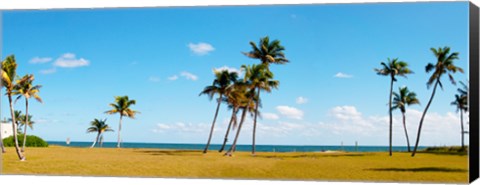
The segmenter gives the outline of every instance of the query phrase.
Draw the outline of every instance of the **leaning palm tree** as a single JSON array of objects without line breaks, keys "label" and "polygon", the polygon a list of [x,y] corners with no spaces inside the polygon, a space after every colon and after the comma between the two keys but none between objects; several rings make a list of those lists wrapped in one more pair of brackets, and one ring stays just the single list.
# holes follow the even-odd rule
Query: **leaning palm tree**
[{"label": "leaning palm tree", "polygon": [[463,150],[465,148],[464,141],[464,135],[465,133],[463,123],[463,116],[464,112],[468,111],[468,96],[464,96],[457,94],[455,95],[455,99],[452,103],[451,101],[451,105],[455,106],[457,108],[457,112],[460,112],[460,116],[461,132],[461,146]]},{"label": "leaning palm tree", "polygon": [[255,94],[251,97],[252,101],[256,96],[254,116],[253,128],[252,141],[252,155],[255,155],[255,147],[256,127],[257,119],[259,111],[258,108],[260,104],[260,92],[263,91],[267,92],[271,92],[272,88],[278,89],[279,81],[273,79],[274,76],[272,72],[268,70],[266,65],[262,64],[257,65],[253,64],[255,65],[249,66],[243,65],[242,68],[245,72],[245,76],[244,81],[249,81],[248,88]]},{"label": "leaning palm tree", "polygon": [[[239,107],[239,110],[242,110],[241,119],[240,117],[240,122],[235,126],[233,127],[238,127],[237,130],[237,131],[232,144],[229,149],[224,155],[228,156],[232,156],[236,149],[237,142],[241,131],[241,129],[245,120],[247,112],[251,112],[254,111],[255,108],[254,93],[251,89],[245,88],[245,94],[244,94],[246,99],[243,99],[246,101],[243,101]],[[244,85],[249,85],[247,84],[246,84]]]},{"label": "leaning palm tree", "polygon": [[121,148],[121,138],[122,118],[125,116],[134,119],[136,114],[141,113],[139,112],[131,109],[130,106],[135,105],[137,101],[133,100],[130,100],[128,96],[115,96],[115,103],[108,104],[114,109],[104,112],[107,114],[120,114],[118,136],[117,148]]},{"label": "leaning palm tree", "polygon": [[246,108],[248,106],[247,112],[248,111],[252,116],[254,115],[255,107],[255,103],[253,103],[259,99],[255,96],[253,100],[254,102],[249,104],[248,103],[250,99],[248,94],[248,90],[247,85],[242,81],[244,80],[238,80],[240,81],[236,81],[233,85],[229,87],[229,93],[227,93],[227,97],[223,99],[228,105],[231,110],[232,108],[232,114],[225,136],[224,141],[219,151],[219,153],[223,151],[228,140],[229,133],[230,129],[233,130],[238,126],[238,120],[237,115],[241,110]]},{"label": "leaning palm tree", "polygon": [[228,141],[228,139],[229,133],[232,127],[233,126],[237,125],[237,115],[240,110],[242,103],[248,101],[245,95],[245,86],[241,85],[241,81],[236,81],[236,82],[227,88],[228,93],[226,93],[226,96],[223,101],[224,101],[228,104],[228,108],[232,110],[232,112],[230,120],[227,128],[226,131],[223,143],[220,149],[219,148],[219,152],[223,152]]},{"label": "leaning palm tree", "polygon": [[14,78],[16,77],[16,73],[17,65],[14,55],[10,55],[3,61],[2,62],[1,66],[2,70],[1,73],[2,83],[3,87],[5,87],[9,103],[10,113],[12,120],[13,136],[17,155],[20,160],[21,161],[25,161],[26,159],[24,155],[21,151],[18,142],[17,124],[14,115],[14,111],[12,98],[12,94],[14,90],[15,84]]},{"label": "leaning palm tree", "polygon": [[23,145],[21,150],[24,152],[27,138],[26,132],[27,128],[27,125],[29,125],[29,118],[30,118],[28,113],[29,109],[29,98],[34,97],[38,102],[42,103],[42,99],[41,98],[38,94],[41,87],[40,85],[33,85],[34,76],[32,74],[28,75],[28,74],[23,77],[22,78],[17,80],[16,84],[12,93],[12,95],[18,95],[15,101],[15,102],[19,100],[20,98],[24,97],[25,99],[25,117],[24,132],[24,136]]},{"label": "leaning palm tree", "polygon": [[217,106],[214,117],[210,131],[207,143],[203,151],[204,154],[207,153],[211,140],[214,129],[215,124],[218,114],[219,110],[222,100],[223,96],[225,96],[227,92],[227,88],[234,82],[237,80],[238,74],[235,72],[229,72],[228,70],[224,70],[218,71],[214,70],[215,78],[212,84],[212,85],[205,87],[204,90],[198,95],[208,95],[211,101],[216,94],[219,96],[217,100]]},{"label": "leaning palm tree", "polygon": [[389,155],[392,156],[392,127],[393,123],[392,118],[392,102],[393,88],[393,84],[396,80],[397,82],[396,76],[399,76],[406,77],[406,75],[412,73],[412,71],[407,67],[408,65],[405,61],[400,61],[396,58],[392,60],[389,58],[387,63],[381,62],[381,65],[384,67],[380,69],[374,69],[377,73],[379,75],[385,76],[389,76],[390,78],[390,82],[389,103]]},{"label": "leaning palm tree", "polygon": [[428,63],[425,69],[427,73],[434,71],[427,82],[427,89],[433,85],[433,90],[430,98],[427,104],[420,120],[415,146],[411,156],[415,156],[418,146],[421,134],[422,125],[426,114],[433,100],[434,96],[436,92],[437,86],[440,86],[443,90],[443,86],[441,82],[441,77],[447,73],[452,84],[456,85],[456,81],[453,77],[453,73],[459,72],[463,73],[463,69],[454,65],[454,60],[458,59],[459,52],[450,53],[450,47],[440,48],[436,49],[431,47],[431,50],[437,59],[436,64]]},{"label": "leaning palm tree", "polygon": [[416,96],[416,93],[412,92],[409,91],[407,87],[402,87],[404,88],[399,88],[399,93],[393,92],[394,97],[393,100],[393,105],[392,110],[398,109],[401,111],[403,120],[403,125],[407,143],[407,147],[409,153],[410,151],[410,144],[407,130],[406,125],[406,108],[407,104],[409,106],[414,104],[418,104],[420,103]]},{"label": "leaning palm tree", "polygon": [[108,124],[106,124],[106,119],[103,120],[95,119],[89,123],[92,125],[87,129],[87,133],[89,133],[96,132],[97,134],[96,138],[90,148],[93,148],[97,142],[101,143],[100,139],[103,135],[104,132],[112,131],[113,133],[113,129],[110,128]]},{"label": "leaning palm tree", "polygon": [[258,44],[258,46],[252,41],[249,42],[252,48],[252,51],[248,52],[244,52],[243,54],[251,58],[260,60],[262,64],[265,64],[268,69],[268,65],[272,63],[275,64],[284,64],[288,62],[289,62],[289,60],[285,58],[285,54],[282,52],[286,49],[281,45],[279,40],[273,40],[271,43],[268,36],[261,38]]}]

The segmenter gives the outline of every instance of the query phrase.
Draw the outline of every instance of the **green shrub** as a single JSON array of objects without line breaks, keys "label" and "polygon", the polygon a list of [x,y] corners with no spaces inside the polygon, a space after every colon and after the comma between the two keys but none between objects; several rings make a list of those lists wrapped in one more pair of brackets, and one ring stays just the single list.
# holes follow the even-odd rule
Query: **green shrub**
[{"label": "green shrub", "polygon": [[[26,147],[48,147],[48,143],[39,137],[37,136],[31,135],[27,135]],[[8,137],[3,139],[4,146],[9,147],[13,147],[14,145],[15,147],[13,136]],[[24,138],[23,134],[19,134],[18,137],[19,147],[23,146],[23,138]]]}]

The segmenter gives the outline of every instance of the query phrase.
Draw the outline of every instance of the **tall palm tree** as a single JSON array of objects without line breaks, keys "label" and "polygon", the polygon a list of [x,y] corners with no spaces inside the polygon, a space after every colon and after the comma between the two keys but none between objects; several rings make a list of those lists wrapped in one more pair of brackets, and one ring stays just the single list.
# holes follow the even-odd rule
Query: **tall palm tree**
[{"label": "tall palm tree", "polygon": [[87,129],[87,133],[89,133],[96,132],[97,134],[96,138],[93,143],[91,147],[89,148],[93,148],[97,142],[101,143],[100,142],[99,140],[102,135],[103,137],[103,133],[105,132],[112,131],[113,133],[113,129],[110,128],[108,124],[106,124],[106,119],[103,120],[95,119],[89,123],[92,125]]},{"label": "tall palm tree", "polygon": [[136,114],[141,113],[139,112],[131,109],[130,106],[135,105],[137,101],[133,100],[130,100],[128,96],[115,96],[115,103],[111,103],[109,104],[112,108],[112,110],[109,110],[104,113],[109,114],[116,114],[116,113],[120,114],[118,136],[117,148],[121,148],[121,138],[122,118],[125,116],[134,119]]},{"label": "tall palm tree", "polygon": [[464,112],[468,111],[468,96],[464,96],[457,94],[455,96],[455,100],[450,104],[456,106],[457,110],[457,112],[460,112],[460,116],[461,132],[461,146],[463,150],[465,148],[464,141],[464,135],[465,133],[463,123],[463,116]]},{"label": "tall palm tree", "polygon": [[15,85],[15,81],[17,65],[14,55],[10,55],[3,61],[2,62],[1,69],[2,67],[1,75],[3,88],[4,86],[6,90],[6,94],[8,98],[11,118],[12,118],[12,122],[13,134],[16,152],[18,157],[21,161],[25,161],[26,159],[24,155],[21,151],[18,142],[17,124],[14,115],[14,111],[12,98],[12,94],[14,90]]},{"label": "tall palm tree", "polygon": [[229,72],[228,70],[224,70],[218,71],[214,70],[215,78],[212,84],[212,85],[205,87],[204,90],[198,95],[207,95],[210,99],[211,100],[217,93],[219,97],[218,97],[217,101],[217,106],[212,124],[209,135],[207,143],[203,151],[203,153],[207,153],[210,144],[214,129],[215,124],[218,114],[219,110],[222,100],[223,96],[225,96],[227,92],[227,88],[234,82],[237,80],[238,74],[235,72]]},{"label": "tall palm tree", "polygon": [[416,96],[416,93],[412,92],[409,91],[407,87],[402,87],[404,88],[399,88],[399,93],[393,92],[394,97],[393,100],[393,105],[392,110],[398,109],[401,111],[403,120],[403,125],[407,143],[408,151],[409,153],[410,151],[410,144],[407,130],[406,125],[406,114],[405,116],[406,110],[406,106],[408,105],[409,106],[414,104],[418,104],[420,103]]},{"label": "tall palm tree", "polygon": [[18,95],[15,101],[15,102],[19,100],[20,98],[24,97],[25,99],[25,117],[24,132],[24,136],[23,145],[21,151],[24,152],[27,138],[26,132],[27,130],[27,125],[29,125],[29,118],[30,118],[28,113],[29,109],[29,98],[34,97],[38,102],[42,103],[42,99],[41,98],[38,94],[41,87],[40,85],[33,85],[34,75],[32,74],[28,75],[28,74],[17,80],[12,95]]},{"label": "tall palm tree", "polygon": [[433,90],[430,98],[427,104],[420,120],[415,146],[411,156],[415,156],[418,146],[420,138],[421,132],[422,127],[425,116],[433,100],[434,96],[436,92],[437,86],[440,86],[443,90],[443,86],[441,82],[441,77],[447,73],[452,84],[456,85],[456,81],[452,75],[458,71],[463,73],[463,69],[454,65],[454,61],[458,58],[459,53],[457,52],[450,53],[450,47],[440,48],[436,49],[431,47],[431,50],[437,59],[436,64],[428,63],[425,69],[427,73],[434,71],[427,82],[427,89],[433,85]]},{"label": "tall palm tree", "polygon": [[389,155],[392,156],[392,127],[393,123],[392,118],[392,104],[393,84],[396,80],[397,82],[396,76],[399,76],[406,77],[406,75],[412,73],[412,71],[407,67],[408,65],[405,61],[400,61],[396,58],[392,60],[389,58],[387,63],[381,62],[381,65],[384,67],[380,69],[374,69],[377,73],[379,75],[385,76],[389,76],[391,81],[390,82],[389,103]]},{"label": "tall palm tree", "polygon": [[285,58],[285,54],[282,52],[286,49],[281,45],[279,40],[273,40],[271,43],[268,36],[261,38],[258,44],[258,46],[252,41],[249,42],[252,48],[253,49],[249,52],[244,52],[243,54],[251,58],[260,60],[262,64],[265,64],[268,69],[269,64],[273,63],[274,64],[284,64],[289,62],[289,60]]},{"label": "tall palm tree", "polygon": [[278,89],[279,81],[273,80],[274,76],[272,72],[268,70],[266,65],[262,64],[257,65],[253,64],[255,65],[249,66],[243,65],[242,68],[245,72],[245,76],[244,81],[248,81],[248,88],[255,94],[251,98],[252,100],[256,97],[254,116],[253,128],[252,141],[252,155],[255,155],[255,146],[256,128],[257,118],[259,113],[258,108],[260,104],[260,92],[263,91],[267,92],[271,92],[272,88]]}]

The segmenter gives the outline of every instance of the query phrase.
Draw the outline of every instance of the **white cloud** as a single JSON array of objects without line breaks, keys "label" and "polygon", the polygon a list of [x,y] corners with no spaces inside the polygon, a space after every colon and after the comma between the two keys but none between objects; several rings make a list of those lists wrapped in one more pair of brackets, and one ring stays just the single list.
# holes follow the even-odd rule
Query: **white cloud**
[{"label": "white cloud", "polygon": [[263,113],[261,114],[264,119],[271,120],[278,120],[279,118],[280,117],[276,114],[272,113]]},{"label": "white cloud", "polygon": [[47,57],[42,57],[44,58],[37,57],[32,58],[29,62],[29,63],[34,64],[38,64],[47,63],[53,60],[51,59],[53,58]]},{"label": "white cloud", "polygon": [[154,129],[152,131],[155,133],[163,133],[167,132],[171,133],[172,132],[184,134],[190,134],[207,133],[210,131],[209,124],[200,123],[200,124],[187,123],[181,122],[176,122],[178,123],[170,124],[158,123]]},{"label": "white cloud", "polygon": [[50,69],[40,70],[40,73],[43,74],[51,74],[56,72],[56,68],[52,68]]},{"label": "white cloud", "polygon": [[198,76],[195,75],[191,73],[184,71],[182,72],[181,72],[180,76],[182,76],[186,78],[187,80],[191,80],[195,81],[198,80]]},{"label": "white cloud", "polygon": [[83,58],[79,58],[77,59],[75,54],[71,53],[66,53],[61,56],[62,57],[57,58],[53,65],[57,67],[68,68],[73,68],[85,66],[87,66],[91,63],[89,61]]},{"label": "white cloud", "polygon": [[346,121],[352,120],[355,121],[361,119],[361,113],[357,111],[356,107],[352,106],[337,106],[330,110],[330,114],[339,120]]},{"label": "white cloud", "polygon": [[353,76],[354,75],[347,74],[340,72],[338,72],[338,73],[334,75],[334,77],[339,78],[352,78]]},{"label": "white cloud", "polygon": [[155,76],[151,76],[151,78],[150,76],[148,80],[152,82],[159,82],[160,80],[160,78]]},{"label": "white cloud", "polygon": [[301,120],[302,119],[304,114],[303,111],[300,110],[296,108],[287,106],[277,106],[276,109],[280,114],[285,116],[289,118]]},{"label": "white cloud", "polygon": [[308,99],[304,97],[301,96],[296,98],[296,103],[299,104],[304,104],[308,102]]},{"label": "white cloud", "polygon": [[178,76],[177,75],[173,75],[173,76],[168,77],[168,80],[173,81],[178,79]]},{"label": "white cloud", "polygon": [[198,55],[205,55],[209,53],[210,52],[214,51],[215,49],[211,44],[200,42],[201,43],[193,44],[195,43],[190,43],[187,45],[193,53],[197,54]]},{"label": "white cloud", "polygon": [[272,124],[258,124],[259,135],[265,135],[277,137],[294,137],[295,133],[297,133],[305,131],[308,127],[308,125],[304,124],[296,123],[292,123],[280,121],[278,123]]},{"label": "white cloud", "polygon": [[234,72],[238,74],[238,76],[241,76],[242,72],[242,70],[232,67],[226,66],[221,66],[223,67],[215,68],[212,70],[212,73],[216,72],[214,71],[219,71],[226,70],[230,72]]}]

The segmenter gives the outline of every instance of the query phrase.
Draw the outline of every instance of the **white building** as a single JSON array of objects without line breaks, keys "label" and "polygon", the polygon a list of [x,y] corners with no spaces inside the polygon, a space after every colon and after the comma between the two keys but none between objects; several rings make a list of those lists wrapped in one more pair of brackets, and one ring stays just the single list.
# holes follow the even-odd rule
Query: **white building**
[{"label": "white building", "polygon": [[7,137],[12,136],[13,134],[12,124],[7,122],[1,121],[0,122],[1,139],[3,139]]}]

